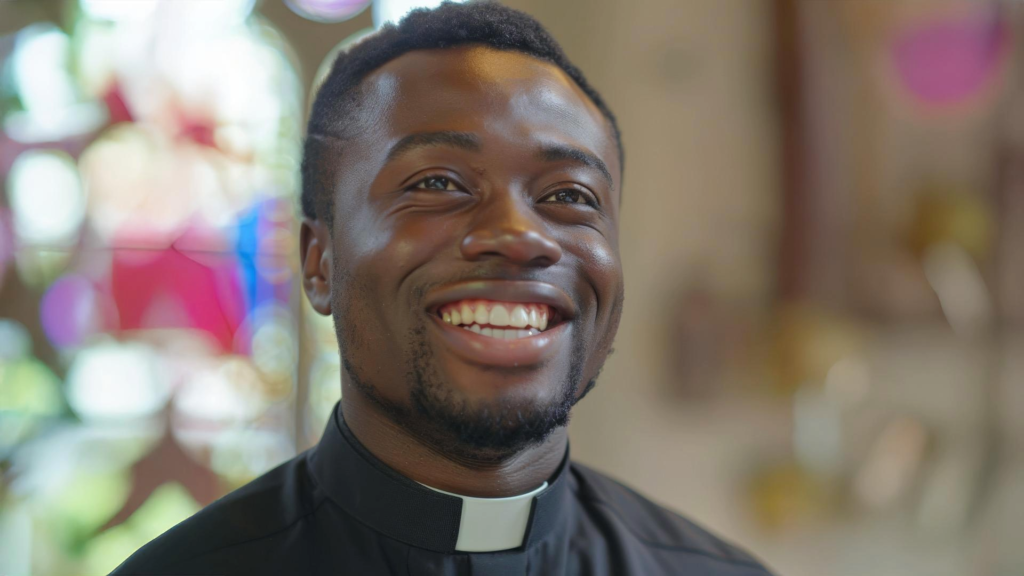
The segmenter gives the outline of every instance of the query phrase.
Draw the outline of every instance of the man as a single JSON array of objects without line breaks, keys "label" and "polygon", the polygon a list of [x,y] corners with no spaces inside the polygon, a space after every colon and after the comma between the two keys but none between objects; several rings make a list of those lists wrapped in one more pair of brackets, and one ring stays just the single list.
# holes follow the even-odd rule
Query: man
[{"label": "man", "polygon": [[613,342],[623,302],[623,279],[617,244],[623,154],[615,117],[544,29],[525,14],[491,3],[471,3],[415,12],[340,55],[313,106],[303,165],[302,275],[305,292],[316,311],[334,317],[343,363],[342,399],[319,445],[215,503],[138,551],[114,574],[408,574],[553,575],[570,574],[748,576],[769,574],[754,559],[620,484],[569,460],[566,426],[572,406],[591,389]]}]

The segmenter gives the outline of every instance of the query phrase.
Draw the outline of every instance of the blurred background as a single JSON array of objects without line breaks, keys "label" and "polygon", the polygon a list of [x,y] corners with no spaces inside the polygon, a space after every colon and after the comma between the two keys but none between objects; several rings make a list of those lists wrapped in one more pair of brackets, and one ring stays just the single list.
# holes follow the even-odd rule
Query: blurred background
[{"label": "blurred background", "polygon": [[[752,0],[506,0],[545,23],[621,118],[628,160],[621,249],[627,277],[626,309],[615,348],[596,390],[577,408],[571,428],[573,455],[742,544],[785,576],[1021,576],[1024,572],[1024,90],[1024,2]],[[0,575],[103,575],[141,545],[211,501],[315,443],[340,392],[337,347],[330,321],[314,315],[298,289],[296,224],[300,146],[309,98],[331,55],[422,1],[359,0],[0,0]]]}]

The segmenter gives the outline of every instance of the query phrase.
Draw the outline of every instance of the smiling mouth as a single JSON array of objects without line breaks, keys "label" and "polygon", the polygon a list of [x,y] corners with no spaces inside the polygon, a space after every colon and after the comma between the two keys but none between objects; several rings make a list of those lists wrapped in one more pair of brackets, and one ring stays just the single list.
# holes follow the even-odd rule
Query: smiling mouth
[{"label": "smiling mouth", "polygon": [[525,367],[542,365],[561,354],[569,340],[576,311],[573,300],[561,289],[554,285],[542,282],[489,279],[482,279],[445,286],[429,294],[426,299],[426,311],[438,329],[435,333],[445,348],[468,363],[491,367]]},{"label": "smiling mouth", "polygon": [[460,327],[480,335],[497,339],[514,340],[535,336],[558,324],[560,320],[558,311],[546,304],[538,303],[505,302],[477,299],[467,299],[449,303],[438,307],[436,314],[447,324]]}]

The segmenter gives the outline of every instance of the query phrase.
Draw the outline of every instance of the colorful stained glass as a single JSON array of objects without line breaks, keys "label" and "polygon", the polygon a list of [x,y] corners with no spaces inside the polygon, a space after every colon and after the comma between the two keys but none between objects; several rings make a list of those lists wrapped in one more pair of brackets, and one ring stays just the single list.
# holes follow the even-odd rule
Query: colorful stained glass
[{"label": "colorful stained glass", "polygon": [[[105,573],[146,541],[225,492],[295,454],[307,412],[296,407],[299,368],[302,310],[296,279],[297,181],[304,95],[293,53],[281,34],[255,11],[257,1],[82,0],[68,3],[68,28],[38,23],[18,32],[0,55],[0,155],[3,201],[0,215],[0,365],[0,470],[17,470],[17,483],[0,482],[0,536],[15,534],[25,516],[34,529],[26,545],[3,550],[0,571],[39,574]],[[365,2],[302,2],[315,18],[334,18],[369,5]],[[307,339],[312,359],[337,345],[324,339]],[[94,500],[82,501],[83,485]]]}]

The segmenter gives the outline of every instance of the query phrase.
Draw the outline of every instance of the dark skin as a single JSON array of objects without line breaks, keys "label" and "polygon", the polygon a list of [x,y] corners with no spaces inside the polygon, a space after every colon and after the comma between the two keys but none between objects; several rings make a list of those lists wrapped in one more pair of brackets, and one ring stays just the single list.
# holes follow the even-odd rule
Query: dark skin
[{"label": "dark skin", "polygon": [[[472,46],[410,52],[391,61],[363,81],[365,109],[359,111],[360,125],[339,156],[332,230],[321,219],[305,219],[300,236],[304,291],[319,314],[334,314],[345,363],[342,408],[345,420],[361,443],[383,462],[408,478],[449,492],[478,497],[503,497],[527,492],[547,480],[562,460],[568,438],[562,425],[539,441],[507,450],[466,446],[413,406],[411,374],[421,374],[437,402],[446,402],[459,414],[493,413],[502,426],[515,426],[515,414],[542,412],[567,393],[578,399],[591,379],[595,379],[609,352],[621,312],[623,281],[618,246],[620,171],[617,145],[606,119],[575,83],[556,66],[522,54]],[[454,354],[441,336],[427,300],[439,290],[480,280],[494,282],[534,281],[550,285],[571,299],[573,313],[543,359],[508,368]],[[409,135],[449,134],[409,144],[397,152],[391,149]]]}]

